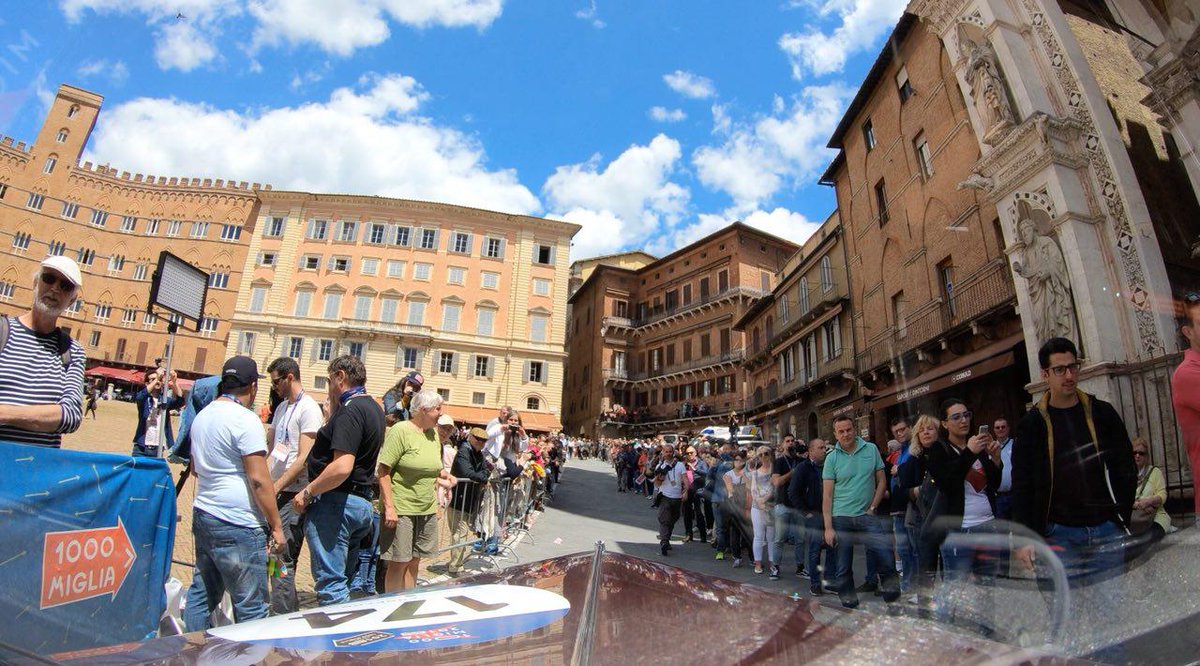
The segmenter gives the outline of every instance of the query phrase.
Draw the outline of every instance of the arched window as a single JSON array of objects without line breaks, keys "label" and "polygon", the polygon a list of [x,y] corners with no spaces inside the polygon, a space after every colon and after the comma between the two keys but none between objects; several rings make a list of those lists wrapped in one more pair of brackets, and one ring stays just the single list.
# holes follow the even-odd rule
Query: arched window
[{"label": "arched window", "polygon": [[799,280],[798,295],[799,307],[802,315],[807,313],[809,310],[809,289],[807,277],[806,275]]},{"label": "arched window", "polygon": [[541,409],[541,399],[536,396],[528,396],[526,402],[526,409],[532,411],[537,411]]}]

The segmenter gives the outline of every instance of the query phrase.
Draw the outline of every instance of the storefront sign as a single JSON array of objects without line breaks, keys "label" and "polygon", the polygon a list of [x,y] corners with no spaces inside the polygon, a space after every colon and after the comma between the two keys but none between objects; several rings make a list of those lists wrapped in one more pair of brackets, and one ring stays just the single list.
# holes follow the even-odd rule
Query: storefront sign
[{"label": "storefront sign", "polygon": [[972,369],[969,369],[956,373],[951,377],[951,383],[957,383],[972,377],[973,373]]},{"label": "storefront sign", "polygon": [[896,394],[896,402],[901,402],[924,395],[930,392],[931,388],[930,384],[924,384],[924,385],[903,391]]}]

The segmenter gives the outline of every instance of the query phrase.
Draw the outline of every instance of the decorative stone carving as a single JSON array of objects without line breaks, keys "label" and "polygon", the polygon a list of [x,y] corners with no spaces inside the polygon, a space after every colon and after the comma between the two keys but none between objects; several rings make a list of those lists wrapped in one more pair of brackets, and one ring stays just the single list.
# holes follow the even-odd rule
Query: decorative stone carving
[{"label": "decorative stone carving", "polygon": [[1036,112],[1009,132],[975,166],[976,174],[994,182],[989,194],[994,202],[999,201],[1034,175],[1052,164],[1078,169],[1086,167],[1086,161],[1081,158],[1080,135],[1082,124],[1075,120],[1053,118],[1041,112]]},{"label": "decorative stone carving", "polygon": [[1143,77],[1142,82],[1150,88],[1151,92],[1143,101],[1164,119],[1168,119],[1178,114],[1185,105],[1200,98],[1200,31],[1180,51],[1177,57],[1155,68]]},{"label": "decorative stone carving", "polygon": [[963,28],[964,24],[960,23],[959,32],[959,48],[967,59],[966,77],[970,85],[970,91],[981,125],[983,142],[989,145],[995,145],[1017,122],[1004,82],[1001,70],[994,51],[986,38],[973,39]]},{"label": "decorative stone carving", "polygon": [[993,179],[983,176],[977,173],[971,173],[965,180],[958,183],[956,190],[969,189],[973,189],[988,193],[994,188],[995,184]]},{"label": "decorative stone carving", "polygon": [[1023,246],[1023,262],[1014,262],[1012,270],[1026,281],[1032,307],[1029,313],[1036,331],[1039,345],[1054,337],[1064,337],[1079,342],[1069,276],[1064,256],[1056,241],[1050,236],[1040,234],[1034,221],[1031,207],[1023,200],[1018,204],[1019,218],[1017,224],[1018,237]]}]

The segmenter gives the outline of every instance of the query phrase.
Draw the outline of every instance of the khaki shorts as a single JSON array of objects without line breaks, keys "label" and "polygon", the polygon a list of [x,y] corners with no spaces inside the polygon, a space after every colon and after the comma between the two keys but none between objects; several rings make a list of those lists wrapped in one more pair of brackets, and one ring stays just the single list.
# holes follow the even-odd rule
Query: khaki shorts
[{"label": "khaki shorts", "polygon": [[418,557],[427,557],[433,554],[437,546],[437,531],[438,519],[436,514],[414,516],[406,515],[399,516],[396,528],[390,529],[385,527],[381,529],[379,546],[381,559],[394,562],[406,562]]}]

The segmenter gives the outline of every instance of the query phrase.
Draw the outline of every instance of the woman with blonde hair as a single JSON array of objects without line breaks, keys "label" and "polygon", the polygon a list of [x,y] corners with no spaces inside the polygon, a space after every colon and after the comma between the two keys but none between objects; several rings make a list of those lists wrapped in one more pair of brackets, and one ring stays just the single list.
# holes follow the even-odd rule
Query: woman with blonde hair
[{"label": "woman with blonde hair", "polygon": [[1164,475],[1158,467],[1150,464],[1150,447],[1145,437],[1139,435],[1133,439],[1131,447],[1137,469],[1137,491],[1130,523],[1130,529],[1136,541],[1127,548],[1127,560],[1135,559],[1164,537],[1172,528],[1170,517],[1164,508],[1167,497],[1167,490]]},{"label": "woman with blonde hair", "polygon": [[[930,414],[921,414],[915,421],[907,459],[898,470],[900,488],[909,494],[910,501],[905,516],[905,527],[911,543],[916,544],[917,560],[917,574],[913,581],[907,581],[910,588],[915,585],[919,603],[924,610],[931,604],[932,587],[936,576],[939,550],[927,540],[920,539],[922,531],[936,494],[936,488],[931,481],[926,484],[926,453],[938,440],[940,436],[939,420]],[[926,486],[922,496],[922,485]]]},{"label": "woman with blonde hair", "polygon": [[751,521],[753,529],[753,542],[754,572],[761,575],[764,571],[763,556],[767,554],[771,580],[777,580],[779,576],[778,564],[779,560],[778,550],[774,536],[774,508],[776,501],[775,489],[770,480],[775,454],[769,446],[759,446],[755,453],[759,465],[749,473],[751,500]]}]

